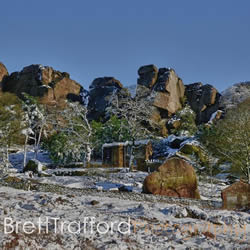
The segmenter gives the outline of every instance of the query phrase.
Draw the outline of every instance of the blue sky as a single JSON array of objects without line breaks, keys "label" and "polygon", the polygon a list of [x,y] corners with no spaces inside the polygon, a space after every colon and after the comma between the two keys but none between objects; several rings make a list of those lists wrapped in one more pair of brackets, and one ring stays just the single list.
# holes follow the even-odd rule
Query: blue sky
[{"label": "blue sky", "polygon": [[41,1],[31,0],[10,0],[1,2],[0,27],[0,59],[7,67],[9,72],[18,71],[29,64],[39,64],[48,65],[58,70],[70,72],[72,78],[87,88],[94,78],[104,76],[114,76],[125,85],[135,84],[137,80],[137,70],[141,65],[154,64],[158,67],[173,67],[186,84],[199,81],[212,84],[221,91],[237,82],[250,80],[250,1],[246,0],[233,1],[229,0],[154,0],[123,0],[93,0],[89,1],[81,0],[45,0]]}]

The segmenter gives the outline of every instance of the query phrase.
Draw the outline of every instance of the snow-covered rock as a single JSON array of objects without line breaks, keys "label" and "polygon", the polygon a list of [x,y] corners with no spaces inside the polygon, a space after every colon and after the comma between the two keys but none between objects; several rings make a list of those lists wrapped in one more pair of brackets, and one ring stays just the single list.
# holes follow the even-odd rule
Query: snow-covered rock
[{"label": "snow-covered rock", "polygon": [[236,84],[222,92],[222,96],[220,102],[220,106],[226,109],[231,108],[242,102],[247,99],[250,98],[250,82],[242,82]]}]

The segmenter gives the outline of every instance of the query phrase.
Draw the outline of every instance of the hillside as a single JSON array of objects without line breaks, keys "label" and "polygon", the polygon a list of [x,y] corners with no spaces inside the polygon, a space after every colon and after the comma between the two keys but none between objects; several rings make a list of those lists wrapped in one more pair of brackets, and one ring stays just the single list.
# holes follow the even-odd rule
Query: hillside
[{"label": "hillside", "polygon": [[[25,67],[19,72],[9,73],[4,65],[0,64],[0,239],[0,249],[37,249],[41,247],[48,249],[196,249],[247,249],[250,236],[250,199],[249,130],[250,120],[249,109],[250,93],[249,82],[237,84],[220,94],[213,85],[199,82],[186,85],[173,68],[158,68],[153,64],[141,66],[138,70],[137,84],[126,88],[116,77],[99,77],[94,79],[87,91],[66,72],[61,72],[49,66],[33,65]],[[31,228],[25,227],[27,220]],[[6,232],[6,217],[8,223]]]}]

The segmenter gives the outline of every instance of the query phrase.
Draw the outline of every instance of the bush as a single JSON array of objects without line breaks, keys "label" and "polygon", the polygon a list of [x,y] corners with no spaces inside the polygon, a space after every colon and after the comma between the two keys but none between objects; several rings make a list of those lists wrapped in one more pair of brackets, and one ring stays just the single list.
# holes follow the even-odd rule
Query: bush
[{"label": "bush", "polygon": [[196,116],[195,112],[191,109],[189,105],[186,105],[183,109],[177,112],[174,117],[175,120],[180,120],[180,126],[178,126],[178,128],[172,130],[171,132],[177,135],[185,135],[190,136],[194,135],[197,131],[197,127],[195,122]]},{"label": "bush", "polygon": [[117,116],[112,116],[108,121],[104,123],[94,121],[93,120],[91,124],[93,131],[92,141],[95,146],[95,150],[99,156],[100,154],[101,156],[102,145],[105,143],[120,142],[124,142],[131,139],[129,131],[126,120],[117,118]]},{"label": "bush", "polygon": [[83,161],[85,156],[85,151],[82,145],[75,143],[76,144],[73,143],[74,139],[73,140],[72,135],[67,135],[66,133],[60,132],[61,133],[56,133],[50,137],[50,138],[43,142],[42,147],[48,151],[53,162],[59,164],[70,164],[68,163]]},{"label": "bush", "polygon": [[237,168],[240,173],[247,178],[248,182],[250,182],[250,138],[250,112],[249,114],[250,98],[244,102],[240,104],[236,107],[228,111],[224,119],[220,120],[215,124],[210,127],[205,127],[201,133],[200,138],[203,144],[217,157],[222,161],[232,163],[234,172]]},{"label": "bush", "polygon": [[23,128],[22,119],[23,121],[23,115],[21,102],[19,98],[13,94],[9,93],[1,93],[0,96],[0,118],[1,116],[0,123],[0,145],[5,146],[10,146],[13,144],[23,144],[24,142],[24,137],[21,132]]}]

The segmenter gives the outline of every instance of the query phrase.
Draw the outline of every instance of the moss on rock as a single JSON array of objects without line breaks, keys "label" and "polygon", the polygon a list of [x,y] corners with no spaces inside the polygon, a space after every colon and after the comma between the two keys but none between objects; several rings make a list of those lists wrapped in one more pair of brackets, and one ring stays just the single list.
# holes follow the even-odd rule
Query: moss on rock
[{"label": "moss on rock", "polygon": [[200,146],[192,144],[188,144],[189,143],[185,144],[185,145],[181,147],[180,151],[185,154],[188,155],[194,155],[198,158],[201,163],[206,164],[208,161],[207,157],[204,151]]},{"label": "moss on rock", "polygon": [[158,171],[154,172],[145,178],[143,188],[143,192],[148,193],[163,195],[170,196],[191,198],[195,198],[199,199],[200,197],[198,189],[197,180],[195,172],[192,166],[182,159],[175,157],[168,160],[163,164],[159,167]]}]

